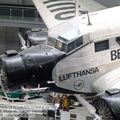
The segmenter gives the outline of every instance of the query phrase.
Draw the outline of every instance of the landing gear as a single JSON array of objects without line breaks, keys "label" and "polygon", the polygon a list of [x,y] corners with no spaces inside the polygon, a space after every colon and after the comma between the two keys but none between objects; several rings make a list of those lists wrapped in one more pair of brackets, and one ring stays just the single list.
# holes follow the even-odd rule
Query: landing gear
[{"label": "landing gear", "polygon": [[115,120],[113,115],[112,112],[106,102],[105,104],[105,101],[100,99],[99,99],[98,99],[94,101],[93,104],[96,109],[98,114],[101,118],[103,120]]}]

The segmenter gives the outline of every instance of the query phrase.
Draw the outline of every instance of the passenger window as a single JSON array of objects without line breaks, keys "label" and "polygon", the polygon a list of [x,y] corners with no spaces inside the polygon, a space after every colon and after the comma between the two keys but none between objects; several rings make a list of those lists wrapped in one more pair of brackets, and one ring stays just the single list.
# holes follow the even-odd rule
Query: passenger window
[{"label": "passenger window", "polygon": [[109,49],[109,41],[107,40],[103,40],[105,41],[96,42],[95,45],[95,52],[97,52]]},{"label": "passenger window", "polygon": [[116,37],[116,41],[120,46],[120,37]]}]

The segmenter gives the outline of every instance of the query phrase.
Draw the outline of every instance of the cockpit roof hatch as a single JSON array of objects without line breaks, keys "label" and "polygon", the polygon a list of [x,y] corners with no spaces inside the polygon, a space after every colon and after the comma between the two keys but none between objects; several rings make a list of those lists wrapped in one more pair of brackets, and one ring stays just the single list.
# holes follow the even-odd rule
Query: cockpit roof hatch
[{"label": "cockpit roof hatch", "polygon": [[65,42],[66,43],[68,43],[77,38],[80,36],[81,36],[81,34],[79,30],[80,29],[73,29],[69,30],[69,31],[62,34],[58,36],[58,40],[59,39]]}]

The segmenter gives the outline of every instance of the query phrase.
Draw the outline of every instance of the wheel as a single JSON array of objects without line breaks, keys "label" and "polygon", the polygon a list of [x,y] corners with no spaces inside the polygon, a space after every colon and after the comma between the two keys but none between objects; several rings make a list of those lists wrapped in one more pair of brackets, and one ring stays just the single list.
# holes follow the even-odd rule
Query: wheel
[{"label": "wheel", "polygon": [[98,114],[101,118],[103,120],[115,120],[113,114],[111,110],[107,104],[107,103],[104,102],[106,101],[99,99],[97,101],[96,99],[93,103],[93,105],[96,109]]}]

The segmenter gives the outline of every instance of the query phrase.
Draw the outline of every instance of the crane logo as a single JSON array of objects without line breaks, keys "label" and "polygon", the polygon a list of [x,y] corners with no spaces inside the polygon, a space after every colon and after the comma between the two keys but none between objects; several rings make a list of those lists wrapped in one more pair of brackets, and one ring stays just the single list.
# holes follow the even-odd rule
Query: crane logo
[{"label": "crane logo", "polygon": [[79,90],[83,88],[84,86],[84,82],[81,80],[79,80],[73,83],[75,84],[73,85],[74,89]]},{"label": "crane logo", "polygon": [[[69,19],[73,17],[74,17],[75,11],[75,1],[73,0],[46,0],[43,2],[50,11],[51,12],[52,12],[57,20],[64,20]],[[84,11],[79,10],[80,14],[82,14],[86,12]],[[80,9],[80,6],[79,7]]]}]

